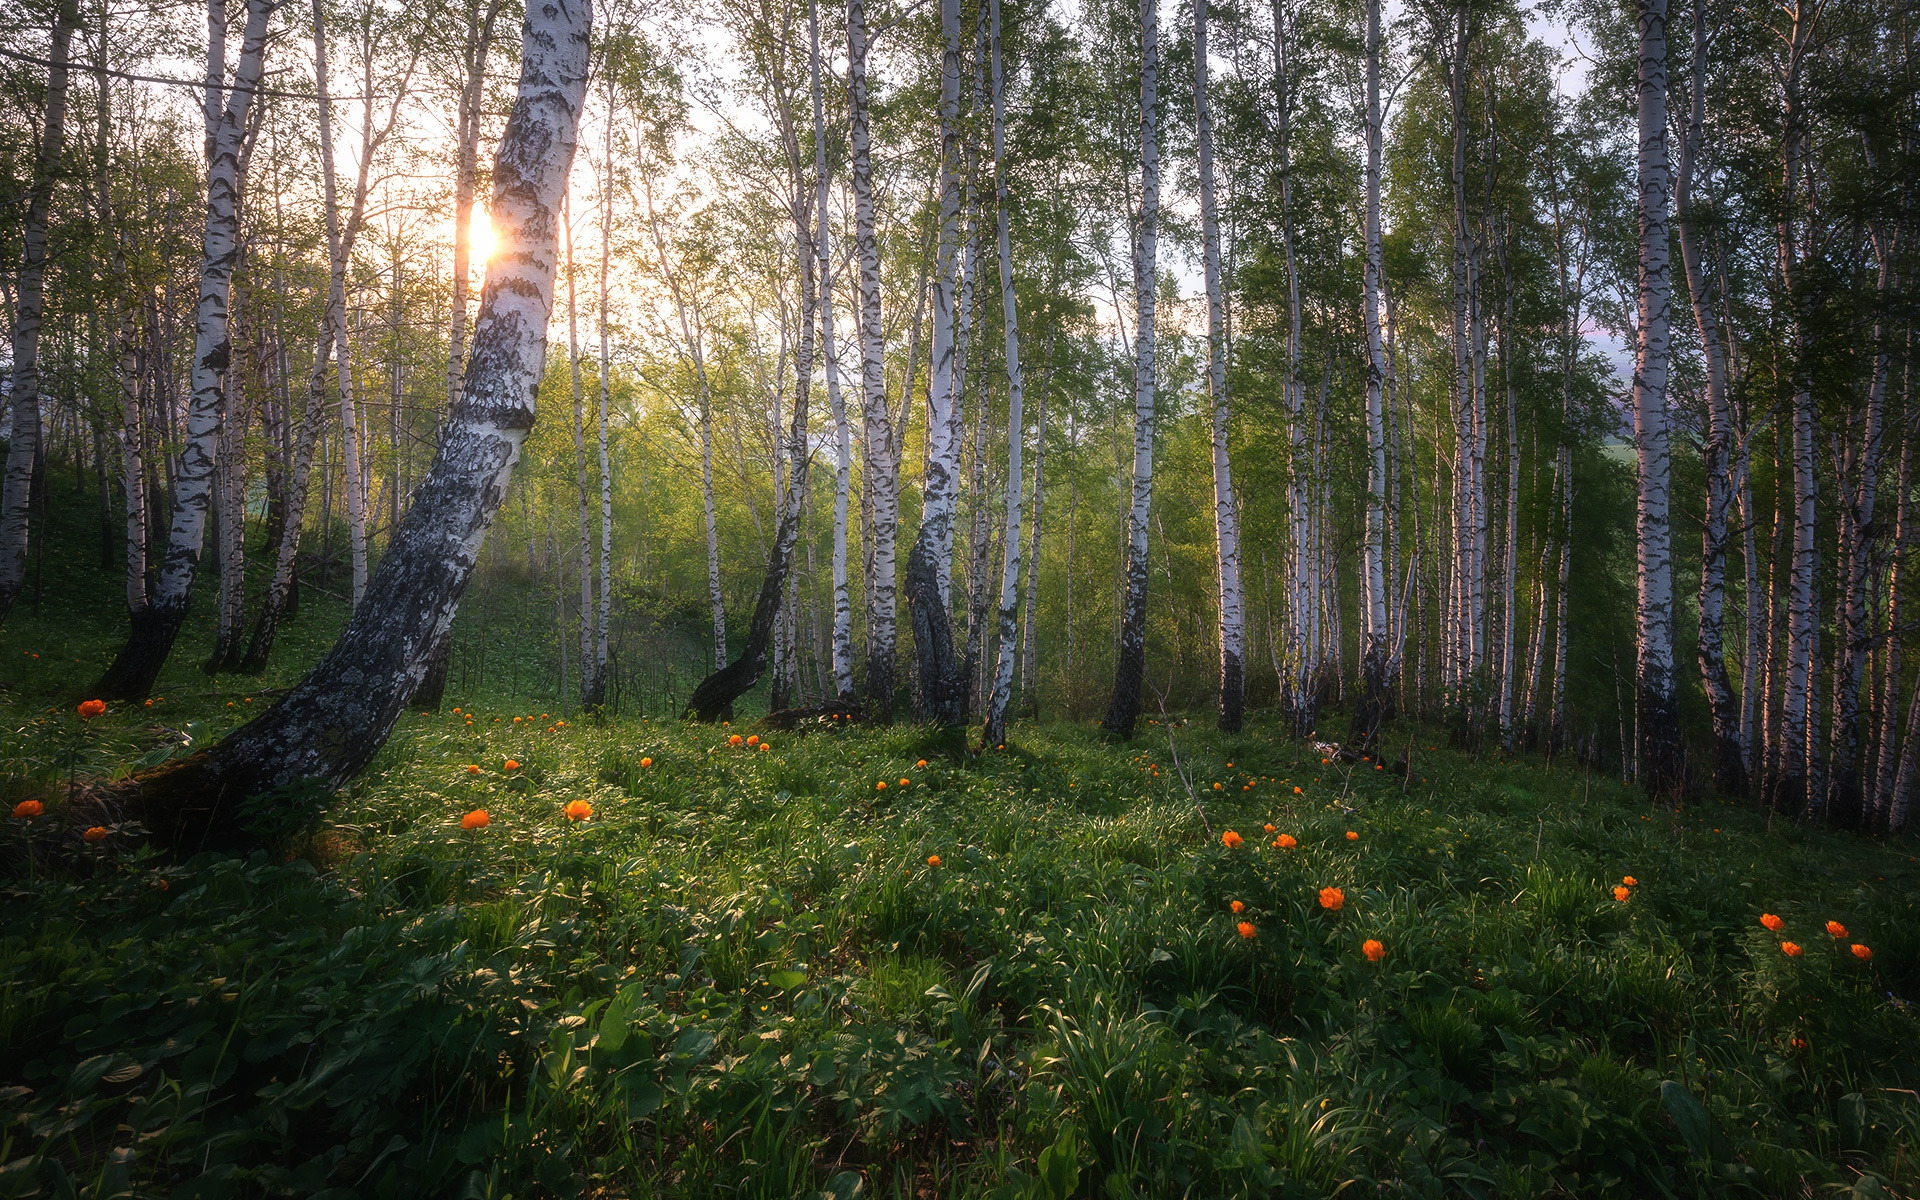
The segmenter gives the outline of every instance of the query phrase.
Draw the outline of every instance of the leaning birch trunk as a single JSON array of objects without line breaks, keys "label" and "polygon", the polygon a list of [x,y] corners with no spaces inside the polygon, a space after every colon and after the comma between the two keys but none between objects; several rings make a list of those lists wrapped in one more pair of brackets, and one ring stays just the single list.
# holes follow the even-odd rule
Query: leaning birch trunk
[{"label": "leaning birch trunk", "polygon": [[585,87],[590,9],[574,0],[535,0],[525,17],[519,91],[501,139],[492,176],[497,251],[489,265],[461,403],[450,415],[439,449],[369,586],[366,602],[353,614],[334,646],[286,697],[208,751],[147,771],[105,793],[106,805],[128,807],[160,839],[182,848],[254,840],[241,801],[305,781],[335,786],[363,767],[383,745],[426,667],[428,653],[446,634],[534,418],[535,392],[543,371],[555,276],[558,206],[566,186]]},{"label": "leaning birch trunk", "polygon": [[835,431],[835,483],[832,564],[833,621],[831,637],[831,668],[837,702],[851,703],[854,694],[852,615],[847,562],[847,546],[851,461],[851,432],[838,374],[832,302],[832,270],[828,205],[829,181],[820,57],[818,0],[811,0],[809,8],[810,76],[813,121],[816,204],[815,248],[818,266],[821,343],[830,409]]},{"label": "leaning birch trunk", "polygon": [[1131,507],[1128,520],[1125,592],[1113,688],[1103,726],[1110,735],[1129,739],[1138,716],[1144,680],[1148,573],[1148,520],[1152,497],[1156,411],[1155,343],[1155,294],[1157,283],[1157,226],[1159,213],[1158,102],[1157,81],[1158,59],[1157,0],[1140,0],[1142,68],[1139,107],[1142,187],[1138,234],[1133,257],[1136,309],[1134,347],[1134,444]]},{"label": "leaning birch trunk", "polygon": [[1684,788],[1675,657],[1673,568],[1669,516],[1671,479],[1670,426],[1667,394],[1671,289],[1668,238],[1669,167],[1667,140],[1666,0],[1639,0],[1639,72],[1638,224],[1639,236],[1637,341],[1633,396],[1639,481],[1637,513],[1637,669],[1640,782],[1654,795],[1678,795]]},{"label": "leaning birch trunk", "polygon": [[1047,387],[1043,385],[1039,390],[1036,407],[1035,438],[1035,471],[1032,501],[1030,542],[1025,569],[1024,623],[1020,646],[1019,675],[1023,709],[1030,719],[1038,720],[1037,653],[1038,569],[1040,565],[1046,447],[1046,403]]},{"label": "leaning birch trunk", "polygon": [[1220,676],[1217,724],[1225,732],[1239,732],[1244,722],[1245,682],[1245,610],[1241,576],[1238,509],[1232,480],[1229,440],[1231,407],[1227,384],[1226,317],[1223,298],[1220,234],[1215,192],[1212,120],[1208,97],[1208,0],[1193,0],[1195,115],[1203,257],[1208,319],[1208,356],[1207,383],[1211,404],[1211,454],[1213,478],[1220,659]]},{"label": "leaning birch trunk", "polygon": [[864,0],[848,0],[850,141],[851,145],[850,176],[855,205],[855,249],[859,270],[862,407],[864,423],[863,451],[867,499],[871,514],[869,605],[867,615],[866,715],[871,719],[890,721],[893,701],[897,634],[896,548],[898,521],[899,463],[885,383],[879,263],[869,129],[867,66],[868,36]]},{"label": "leaning birch trunk", "polygon": [[1880,725],[1875,739],[1878,752],[1877,769],[1869,783],[1871,800],[1869,828],[1884,832],[1889,826],[1896,779],[1903,650],[1902,619],[1903,562],[1914,550],[1914,516],[1908,499],[1912,482],[1912,440],[1903,445],[1894,504],[1894,529],[1885,577],[1884,617],[1888,629],[1879,717]]},{"label": "leaning birch trunk", "polygon": [[1363,639],[1361,657],[1361,693],[1355,707],[1352,740],[1369,754],[1376,746],[1380,728],[1391,712],[1394,682],[1393,636],[1389,624],[1388,579],[1384,568],[1387,474],[1383,397],[1386,368],[1381,313],[1383,262],[1381,223],[1382,121],[1379,78],[1381,29],[1380,0],[1367,0],[1365,37],[1366,83],[1366,165],[1364,291],[1363,301],[1367,343],[1366,388],[1369,483],[1363,563]]},{"label": "leaning birch trunk", "polygon": [[55,14],[51,38],[45,113],[22,232],[23,258],[15,283],[15,318],[12,331],[12,360],[10,441],[0,493],[0,621],[8,614],[25,581],[34,477],[42,455],[39,392],[38,345],[44,310],[44,276],[48,250],[49,211],[62,148],[69,76],[68,56],[71,33],[77,22],[75,0],[62,0]]},{"label": "leaning birch trunk", "polygon": [[208,85],[206,103],[209,156],[206,215],[186,435],[176,473],[171,530],[152,599],[117,656],[93,691],[104,699],[138,699],[147,697],[185,618],[199,561],[211,495],[225,377],[231,353],[228,307],[232,273],[238,250],[239,157],[248,109],[262,76],[268,21],[276,5],[272,0],[249,0],[242,49],[232,88],[222,97],[225,51],[225,0],[210,0]]},{"label": "leaning birch trunk", "polygon": [[570,205],[563,200],[562,217],[566,279],[571,411],[571,432],[575,451],[579,541],[580,621],[578,634],[581,663],[580,690],[582,709],[590,711],[601,706],[605,689],[595,669],[595,614],[593,590],[592,493],[587,464],[583,390],[581,381],[577,307]]},{"label": "leaning birch trunk", "polygon": [[739,658],[706,676],[690,695],[682,715],[708,724],[730,717],[733,702],[753,687],[766,666],[769,649],[778,629],[779,641],[769,705],[776,711],[788,704],[797,667],[797,628],[790,576],[793,557],[805,511],[810,459],[808,440],[810,383],[814,362],[814,309],[817,285],[808,216],[809,206],[790,112],[781,113],[781,128],[795,190],[790,207],[800,278],[799,326],[794,358],[796,387],[788,444],[788,462],[777,517],[774,542],[748,630],[747,643]]},{"label": "leaning birch trunk", "polygon": [[1005,125],[1005,87],[1002,57],[1000,0],[990,0],[992,97],[992,146],[996,210],[996,235],[1004,328],[1006,369],[1009,393],[1008,434],[1008,473],[999,604],[997,661],[982,734],[983,749],[1004,743],[1007,711],[1012,693],[1021,561],[1021,511],[1023,482],[1022,443],[1024,434],[1023,377],[1020,363],[1016,297],[1009,228],[1008,197],[1004,159]]},{"label": "leaning birch trunk", "polygon": [[1690,103],[1674,186],[1674,212],[1683,269],[1705,365],[1708,421],[1702,456],[1707,494],[1702,540],[1697,659],[1711,715],[1714,742],[1713,788],[1726,795],[1741,795],[1746,791],[1745,749],[1742,743],[1739,703],[1727,668],[1724,645],[1725,582],[1729,540],[1729,520],[1734,500],[1733,451],[1737,434],[1733,427],[1726,351],[1702,262],[1692,191],[1694,169],[1701,145],[1705,108],[1707,43],[1704,0],[1693,0]]},{"label": "leaning birch trunk", "polygon": [[965,683],[954,656],[947,586],[958,475],[958,441],[952,420],[956,391],[954,319],[961,200],[959,104],[961,55],[959,0],[941,0],[941,23],[944,43],[940,108],[942,155],[938,233],[933,288],[928,444],[921,525],[907,560],[906,593],[915,642],[916,717],[937,724],[953,725],[961,722]]}]

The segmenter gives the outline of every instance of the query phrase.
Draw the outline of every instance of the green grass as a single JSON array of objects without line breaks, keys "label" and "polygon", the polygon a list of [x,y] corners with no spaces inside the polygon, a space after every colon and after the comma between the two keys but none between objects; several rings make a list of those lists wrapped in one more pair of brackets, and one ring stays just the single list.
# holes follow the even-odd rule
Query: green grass
[{"label": "green grass", "polygon": [[[251,856],[166,860],[120,829],[91,847],[58,818],[65,779],[115,775],[223,733],[295,677],[338,627],[341,608],[316,593],[265,678],[204,677],[211,605],[198,605],[152,707],[118,708],[86,725],[72,711],[124,629],[114,577],[73,553],[10,618],[0,650],[0,804],[42,798],[48,817],[0,821],[0,1196],[979,1197],[1914,1195],[1920,1124],[1914,997],[1920,994],[1920,873],[1911,843],[1824,833],[1713,802],[1670,812],[1565,762],[1475,760],[1403,726],[1389,744],[1417,747],[1412,777],[1322,761],[1260,714],[1238,738],[1186,726],[1174,734],[1205,808],[1204,822],[1172,767],[1164,726],[1115,747],[1086,725],[1013,726],[1004,751],[969,757],[952,738],[909,727],[775,734],[770,752],[727,746],[730,730],[630,719],[599,727],[497,689],[537,678],[545,652],[530,639],[486,648],[496,690],[405,717],[390,744],[313,828],[256,810],[272,848]],[[67,546],[85,546],[85,508],[55,507]],[[502,589],[497,620],[540,603]],[[1344,890],[1338,912],[1319,906],[1321,887]],[[476,807],[491,815],[486,830],[458,828]],[[562,815],[576,798],[595,810],[579,824]]]},{"label": "green grass", "polygon": [[[1908,1194],[1920,1121],[1914,1054],[1920,914],[1910,847],[1809,831],[1724,805],[1660,811],[1612,783],[1530,760],[1500,763],[1421,749],[1412,778],[1321,761],[1259,720],[1240,738],[1185,727],[1176,734],[1214,835],[1178,783],[1160,726],[1121,748],[1084,726],[1014,727],[1004,752],[947,758],[916,728],[774,735],[771,752],[727,746],[729,730],[637,721],[602,728],[490,704],[473,717],[409,715],[369,772],[335,801],[321,826],[264,855],[168,861],[113,838],[8,889],[0,948],[0,1188],[11,1194],[635,1196],[1053,1196],[1580,1195]],[[112,712],[92,725],[21,703],[1,751],[14,793],[123,764],[164,737],[150,710]],[[21,839],[58,836],[48,820],[5,823],[15,866]],[[197,714],[218,725],[226,700],[211,696]],[[491,825],[462,832],[459,817],[479,807]],[[1323,886],[1345,890],[1337,913],[1319,906]],[[562,817],[575,798],[594,806],[590,821]],[[1625,904],[1609,891],[1626,874],[1639,880]],[[1276,850],[1267,822],[1300,844]]]}]

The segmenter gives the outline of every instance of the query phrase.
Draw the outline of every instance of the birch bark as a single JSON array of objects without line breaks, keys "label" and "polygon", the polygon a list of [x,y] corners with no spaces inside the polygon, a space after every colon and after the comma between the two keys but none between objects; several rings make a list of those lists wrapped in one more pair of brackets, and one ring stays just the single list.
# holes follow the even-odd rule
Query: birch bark
[{"label": "birch bark", "polygon": [[1389,626],[1388,579],[1384,569],[1387,475],[1383,398],[1386,369],[1381,314],[1383,259],[1381,225],[1381,186],[1383,138],[1380,86],[1381,0],[1368,0],[1365,8],[1366,150],[1363,303],[1367,350],[1366,375],[1366,414],[1368,445],[1368,489],[1363,566],[1363,607],[1360,699],[1356,705],[1352,740],[1370,753],[1376,746],[1380,727],[1390,714],[1395,672],[1392,631]]},{"label": "birch bark", "polygon": [[21,265],[14,282],[9,447],[0,488],[0,621],[9,613],[26,579],[30,516],[35,490],[35,476],[42,460],[38,346],[44,311],[44,284],[50,207],[63,144],[69,80],[68,57],[72,31],[77,23],[76,0],[62,0],[55,12],[51,38],[45,110],[21,234],[23,248]]},{"label": "birch bark", "polygon": [[1009,225],[1007,178],[1005,160],[1005,88],[1001,35],[1001,0],[990,0],[992,121],[991,135],[996,207],[996,234],[1005,342],[1005,365],[1009,390],[1008,433],[1008,471],[999,602],[997,662],[982,735],[982,749],[1004,742],[1006,717],[1012,689],[1017,632],[1016,624],[1021,565],[1024,411],[1024,392]]},{"label": "birch bark", "polygon": [[1668,238],[1669,173],[1667,103],[1666,0],[1638,0],[1638,211],[1639,239],[1637,340],[1633,392],[1639,482],[1637,512],[1637,669],[1640,782],[1654,795],[1678,795],[1685,786],[1679,719],[1675,658],[1673,571],[1669,514],[1671,480],[1670,441],[1671,421],[1667,402],[1671,289]]},{"label": "birch bark", "polygon": [[499,146],[492,176],[497,251],[489,265],[461,404],[451,415],[431,467],[369,585],[367,601],[353,614],[335,645],[287,696],[210,750],[137,775],[108,799],[129,805],[158,837],[179,847],[244,842],[253,836],[236,805],[245,798],[308,779],[335,786],[364,766],[380,749],[424,671],[429,651],[443,640],[534,418],[535,393],[542,373],[555,277],[558,209],[572,160],[586,77],[590,8],[573,0],[535,0],[525,15],[519,91]]},{"label": "birch bark", "polygon": [[1157,239],[1159,212],[1158,81],[1159,50],[1156,0],[1140,0],[1142,66],[1139,109],[1142,187],[1137,236],[1133,256],[1135,301],[1134,360],[1134,435],[1131,509],[1128,518],[1125,593],[1113,688],[1103,726],[1110,735],[1129,739],[1137,719],[1144,679],[1148,573],[1148,522],[1152,493],[1157,406],[1155,362],[1155,295],[1157,284]]},{"label": "birch bark", "polygon": [[224,0],[208,0],[209,51],[205,105],[208,151],[207,199],[186,434],[177,469],[171,529],[157,583],[148,606],[94,692],[103,699],[140,699],[148,695],[184,620],[201,553],[206,520],[210,508],[225,377],[231,354],[228,308],[232,274],[237,253],[241,147],[250,104],[261,79],[269,19],[276,6],[273,0],[248,0],[241,52],[231,89],[225,86],[226,14]]},{"label": "birch bark", "polygon": [[828,396],[835,432],[835,489],[833,522],[832,575],[833,616],[830,657],[835,698],[844,704],[852,701],[854,685],[853,668],[852,606],[848,576],[847,551],[851,461],[851,430],[840,384],[834,332],[831,246],[828,205],[829,183],[820,49],[818,0],[809,0],[810,69],[815,175],[815,248],[819,281],[819,317]]}]

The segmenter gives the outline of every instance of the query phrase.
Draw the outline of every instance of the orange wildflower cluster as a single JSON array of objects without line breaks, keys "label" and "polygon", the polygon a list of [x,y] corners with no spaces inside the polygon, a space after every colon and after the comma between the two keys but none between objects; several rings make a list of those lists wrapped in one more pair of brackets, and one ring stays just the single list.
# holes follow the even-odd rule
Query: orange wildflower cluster
[{"label": "orange wildflower cluster", "polygon": [[1624,903],[1630,899],[1631,891],[1629,887],[1622,885],[1615,885],[1612,890],[1613,895],[1616,901]]},{"label": "orange wildflower cluster", "polygon": [[1324,887],[1319,890],[1319,902],[1322,908],[1328,911],[1338,911],[1344,906],[1344,893],[1342,889],[1335,887]]},{"label": "orange wildflower cluster", "polygon": [[758,735],[749,735],[746,739],[746,744],[750,746],[757,746],[760,741]]},{"label": "orange wildflower cluster", "polygon": [[1242,921],[1237,924],[1236,928],[1239,935],[1242,939],[1251,940],[1256,936],[1257,932],[1255,926],[1250,922],[1246,921]]},{"label": "orange wildflower cluster", "polygon": [[1281,833],[1276,838],[1273,843],[1274,847],[1284,849],[1291,849],[1297,847],[1298,843],[1296,838],[1289,834]]},{"label": "orange wildflower cluster", "polygon": [[471,811],[462,817],[460,825],[463,830],[472,830],[488,828],[490,821],[489,813],[484,808]]},{"label": "orange wildflower cluster", "polygon": [[1368,939],[1363,942],[1362,951],[1365,957],[1371,962],[1380,962],[1385,956],[1385,947],[1381,942],[1375,939]]},{"label": "orange wildflower cluster", "polygon": [[83,718],[89,719],[104,714],[107,706],[103,700],[91,699],[80,703],[77,708],[78,714]]},{"label": "orange wildflower cluster", "polygon": [[1222,844],[1229,849],[1236,848],[1243,844],[1244,839],[1235,830],[1228,829],[1221,836]]},{"label": "orange wildflower cluster", "polygon": [[743,744],[744,739],[739,734],[729,735],[728,741],[728,745],[732,747],[737,747]]}]

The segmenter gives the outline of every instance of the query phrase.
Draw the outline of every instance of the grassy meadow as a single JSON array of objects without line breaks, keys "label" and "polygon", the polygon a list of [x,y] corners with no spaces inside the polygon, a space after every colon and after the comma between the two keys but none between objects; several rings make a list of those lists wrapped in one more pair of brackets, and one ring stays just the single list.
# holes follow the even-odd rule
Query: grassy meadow
[{"label": "grassy meadow", "polygon": [[[441,715],[409,713],[371,769],[339,796],[285,795],[246,814],[264,849],[248,857],[166,858],[117,827],[88,840],[60,809],[65,780],[114,775],[219,735],[293,677],[208,680],[190,630],[155,702],[83,720],[73,707],[118,635],[112,593],[51,577],[39,614],[21,613],[0,656],[0,789],[46,810],[0,827],[0,1196],[675,1197],[1913,1196],[1920,1148],[1920,903],[1912,843],[1835,835],[1712,801],[1673,812],[1573,763],[1460,755],[1435,731],[1396,726],[1390,766],[1341,758],[1285,736],[1261,713],[1242,736],[1162,723],[1117,746],[1086,724],[1014,725],[1004,748],[976,754],[926,729],[705,727],[634,717],[600,725],[521,698],[451,694]],[[320,596],[298,634],[317,648],[338,616]]]}]

